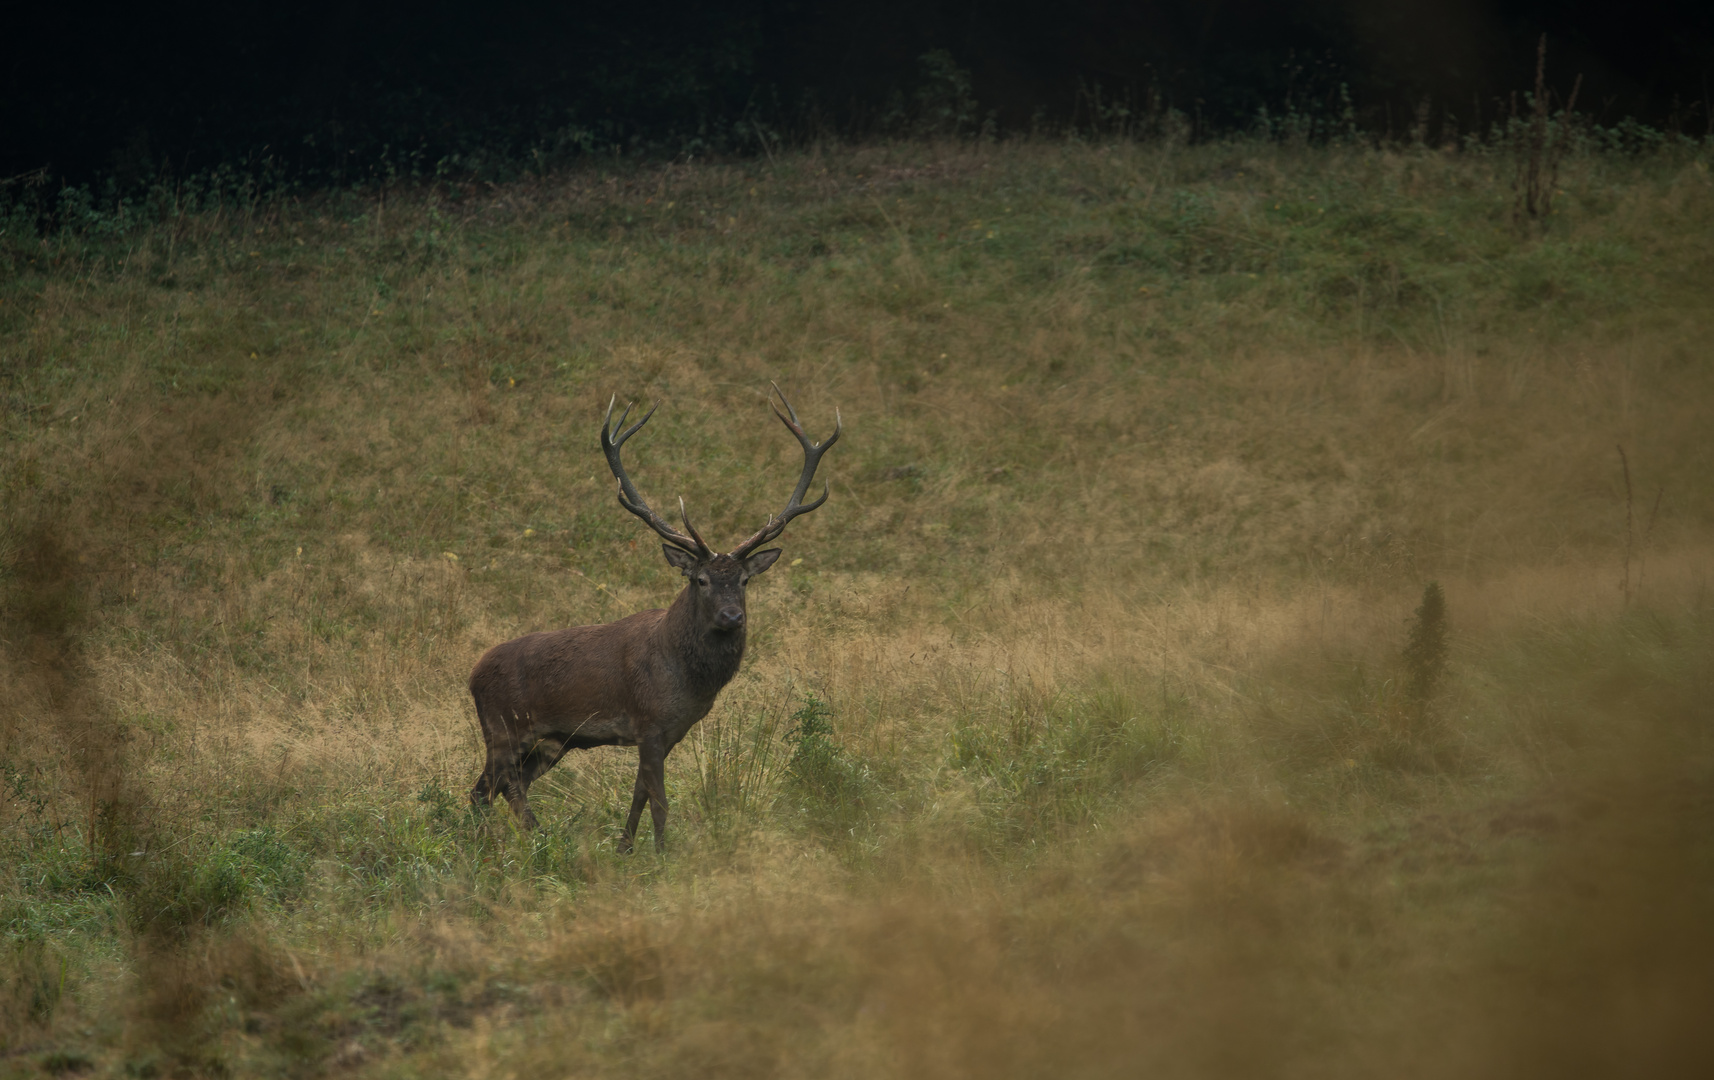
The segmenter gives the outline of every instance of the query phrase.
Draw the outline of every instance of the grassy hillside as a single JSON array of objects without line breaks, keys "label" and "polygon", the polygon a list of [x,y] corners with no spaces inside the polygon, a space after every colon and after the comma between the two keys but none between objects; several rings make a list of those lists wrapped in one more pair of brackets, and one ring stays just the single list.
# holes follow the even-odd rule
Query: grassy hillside
[{"label": "grassy hillside", "polygon": [[[1683,1073],[1714,1062],[1701,1017],[1714,1005],[1714,713],[1708,700],[1714,643],[1713,186],[1705,156],[1574,158],[1544,223],[1513,224],[1510,159],[1235,143],[1200,147],[1057,144],[828,150],[739,165],[596,169],[515,186],[203,205],[129,233],[0,238],[0,468],[5,702],[0,703],[0,1071],[157,1075],[1469,1075]],[[595,436],[608,397],[662,404],[627,452],[633,478],[658,509],[682,494],[710,541],[729,546],[785,503],[799,452],[763,404],[774,379],[818,436],[841,410],[846,436],[823,464],[833,497],[787,531],[785,561],[753,584],[747,666],[668,762],[673,849],[617,855],[635,751],[574,753],[533,788],[538,833],[464,804],[482,757],[464,679],[484,648],[518,634],[665,606],[679,585],[648,531],[616,505]],[[1445,653],[1424,591],[1445,595]]]}]

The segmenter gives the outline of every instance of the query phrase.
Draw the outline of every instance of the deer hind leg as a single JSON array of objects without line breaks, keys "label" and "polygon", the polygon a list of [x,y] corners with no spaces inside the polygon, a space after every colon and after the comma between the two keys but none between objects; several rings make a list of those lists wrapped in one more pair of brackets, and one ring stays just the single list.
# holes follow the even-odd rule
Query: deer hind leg
[{"label": "deer hind leg", "polygon": [[550,737],[543,739],[521,755],[505,776],[503,783],[499,780],[494,781],[493,790],[504,790],[509,804],[524,830],[534,829],[538,822],[527,802],[527,791],[534,781],[556,764],[569,748],[569,744]]},{"label": "deer hind leg", "polygon": [[526,789],[537,779],[551,769],[564,755],[570,747],[569,740],[562,741],[556,737],[549,736],[541,740],[524,756],[522,764],[523,782]]},{"label": "deer hind leg", "polygon": [[506,710],[485,709],[481,697],[477,696],[477,709],[487,747],[486,765],[470,795],[473,805],[484,806],[497,795],[504,795],[520,827],[526,830],[533,829],[537,821],[527,802],[528,779],[523,774],[525,752],[520,751],[514,733],[525,721]]},{"label": "deer hind leg", "polygon": [[521,828],[526,831],[533,830],[537,825],[537,820],[527,801],[528,783],[525,779],[520,762],[514,760],[500,776],[500,788],[504,793],[510,807]]},{"label": "deer hind leg", "polygon": [[489,748],[484,768],[468,796],[473,807],[479,809],[488,805],[499,791],[499,767],[496,753]]},{"label": "deer hind leg", "polygon": [[536,819],[527,802],[527,783],[516,762],[509,766],[497,755],[490,753],[489,762],[470,793],[469,797],[473,807],[480,809],[490,804],[495,796],[503,795],[523,828],[527,830],[535,827]]},{"label": "deer hind leg", "polygon": [[[486,706],[481,693],[473,688],[472,694],[485,745],[486,754],[484,767],[468,796],[473,808],[480,809],[490,804],[495,796],[501,793],[506,751],[496,747],[497,726],[503,731],[505,724],[504,718],[497,711]],[[500,739],[501,745],[505,745],[505,739]]]},{"label": "deer hind leg", "polygon": [[490,804],[495,793],[493,784],[489,773],[485,769],[468,795],[471,806],[476,809],[480,809]]}]

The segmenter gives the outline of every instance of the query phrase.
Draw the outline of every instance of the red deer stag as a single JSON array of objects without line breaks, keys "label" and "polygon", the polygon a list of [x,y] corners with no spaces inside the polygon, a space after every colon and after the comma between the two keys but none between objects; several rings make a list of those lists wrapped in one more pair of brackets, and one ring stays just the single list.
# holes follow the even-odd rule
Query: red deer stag
[{"label": "red deer stag", "polygon": [[601,429],[600,446],[617,481],[619,505],[640,518],[663,539],[665,559],[690,579],[669,608],[643,611],[611,623],[529,634],[493,647],[482,656],[471,674],[470,687],[486,745],[486,764],[470,795],[473,805],[483,806],[502,793],[523,829],[537,823],[526,799],[529,787],[570,749],[610,745],[638,746],[638,768],[621,850],[631,850],[645,804],[651,809],[657,851],[664,848],[667,807],[664,782],[665,756],[710,709],[720,691],[738,671],[746,640],[745,588],[749,579],[767,570],[782,553],[778,548],[754,550],[779,536],[790,521],[821,506],[829,495],[804,503],[821,457],[839,438],[841,426],[837,411],[835,433],[818,445],[805,434],[791,405],[775,385],[786,413],[769,404],[801,444],[805,458],[800,479],[784,510],[726,555],[713,552],[692,526],[680,499],[684,533],[674,530],[645,503],[622,466],[620,447],[652,417],[654,409],[626,429],[630,404],[613,425],[611,400]]}]

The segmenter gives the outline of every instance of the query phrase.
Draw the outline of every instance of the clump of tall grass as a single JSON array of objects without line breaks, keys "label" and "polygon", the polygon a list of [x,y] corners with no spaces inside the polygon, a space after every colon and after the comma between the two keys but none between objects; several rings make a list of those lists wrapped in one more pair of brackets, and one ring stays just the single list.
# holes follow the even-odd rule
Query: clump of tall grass
[{"label": "clump of tall grass", "polygon": [[699,724],[683,747],[693,765],[693,786],[691,796],[707,828],[716,836],[732,836],[752,830],[757,822],[766,820],[777,801],[783,770],[789,770],[790,762],[782,760],[777,709],[765,706],[753,712]]},{"label": "clump of tall grass", "polygon": [[792,715],[792,725],[785,737],[791,750],[786,769],[793,810],[815,831],[837,839],[843,834],[854,835],[859,828],[868,825],[882,791],[882,779],[866,760],[848,750],[837,740],[831,707],[811,692]]},{"label": "clump of tall grass", "polygon": [[1425,585],[1419,605],[1407,620],[1402,646],[1390,656],[1367,641],[1346,655],[1297,659],[1289,675],[1284,672],[1260,684],[1256,730],[1302,790],[1335,803],[1417,799],[1475,766],[1489,749],[1474,744],[1440,701],[1447,683],[1450,643],[1446,598],[1439,581]]},{"label": "clump of tall grass", "polygon": [[1421,709],[1426,709],[1445,677],[1448,653],[1448,626],[1444,593],[1438,582],[1430,582],[1425,586],[1421,602],[1410,621],[1408,637],[1402,655],[1407,674],[1404,692],[1407,700]]},{"label": "clump of tall grass", "polygon": [[1068,829],[1112,819],[1125,808],[1114,800],[1154,772],[1178,764],[1192,739],[1188,711],[1172,702],[1163,685],[1159,700],[1140,699],[1120,686],[1111,684],[1092,689],[1043,694],[1014,688],[994,703],[996,714],[977,709],[954,717],[948,748],[949,763],[972,782],[988,835],[982,838],[996,853],[1055,839]]}]

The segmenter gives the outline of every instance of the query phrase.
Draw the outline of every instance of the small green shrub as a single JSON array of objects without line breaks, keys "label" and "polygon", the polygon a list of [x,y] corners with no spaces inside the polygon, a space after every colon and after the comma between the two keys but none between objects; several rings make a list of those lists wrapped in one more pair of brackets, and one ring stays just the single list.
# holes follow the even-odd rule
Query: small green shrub
[{"label": "small green shrub", "polygon": [[142,868],[126,875],[124,882],[129,919],[134,929],[145,936],[172,939],[187,937],[196,929],[218,924],[245,902],[249,889],[240,869],[221,851],[200,860],[169,854],[153,855]]},{"label": "small green shrub", "polygon": [[301,892],[307,877],[307,856],[281,839],[272,827],[263,826],[235,834],[229,839],[221,862],[238,872],[251,891],[272,901],[281,902],[291,899]]},{"label": "small green shrub", "polygon": [[116,871],[115,884],[125,898],[132,927],[145,935],[184,936],[196,929],[221,925],[249,911],[252,901],[289,902],[301,893],[307,879],[308,856],[281,839],[270,826],[237,832],[203,850],[201,854],[156,853],[132,855],[133,864]]},{"label": "small green shrub", "polygon": [[445,787],[439,777],[430,779],[418,792],[416,800],[427,808],[429,820],[437,825],[448,826],[459,818],[464,807],[464,800]]},{"label": "small green shrub", "polygon": [[74,1075],[93,1069],[96,1063],[89,1057],[77,1051],[65,1050],[57,1050],[44,1055],[40,1062],[41,1070],[52,1076]]},{"label": "small green shrub", "polygon": [[793,716],[793,725],[786,736],[793,749],[788,765],[789,785],[799,798],[799,810],[820,828],[833,831],[848,831],[866,817],[876,780],[868,765],[852,756],[836,741],[831,712],[827,704],[811,693]]},{"label": "small green shrub", "polygon": [[25,1027],[45,1025],[52,1019],[66,993],[68,978],[68,960],[44,940],[26,939],[12,941],[0,956],[0,1051],[4,1050],[13,1034]]},{"label": "small green shrub", "polygon": [[951,762],[975,781],[985,817],[1012,842],[1033,841],[1046,831],[1095,820],[1114,805],[1114,793],[1183,756],[1186,741],[1172,699],[1165,699],[1159,712],[1143,708],[1139,701],[1117,687],[1107,686],[1085,694],[1067,694],[1033,702],[1017,700],[1007,702],[1011,716],[973,716],[953,728]]}]

